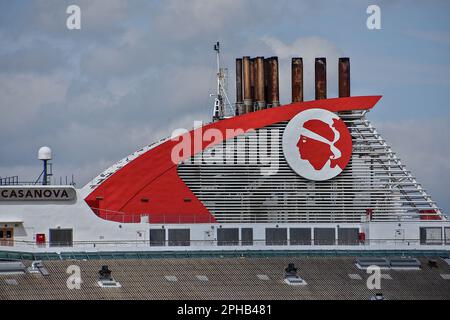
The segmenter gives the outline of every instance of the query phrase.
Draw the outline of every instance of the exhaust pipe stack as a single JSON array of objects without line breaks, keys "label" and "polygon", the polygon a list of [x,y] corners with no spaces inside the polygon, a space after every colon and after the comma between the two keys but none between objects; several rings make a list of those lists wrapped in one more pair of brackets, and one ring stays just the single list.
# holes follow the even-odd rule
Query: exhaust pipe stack
[{"label": "exhaust pipe stack", "polygon": [[236,59],[236,115],[238,115],[280,105],[279,98],[279,82],[278,57],[265,58],[260,56],[255,58],[245,57]]},{"label": "exhaust pipe stack", "polygon": [[322,58],[316,58],[315,61],[315,98],[316,100],[325,99],[327,98],[327,89],[326,68],[326,58],[320,57]]},{"label": "exhaust pipe stack", "polygon": [[303,102],[303,89],[304,91],[303,84],[303,59],[301,58],[292,58],[291,68],[292,94],[292,103],[301,102]]},{"label": "exhaust pipe stack", "polygon": [[251,94],[251,90],[250,71],[250,57],[246,56],[247,57],[243,57],[243,90],[243,113],[245,113],[249,112],[252,108],[253,102]]},{"label": "exhaust pipe stack", "polygon": [[[270,57],[265,59],[262,57],[250,58],[248,55],[241,58],[236,59],[236,114],[238,115],[268,108],[280,106],[279,91],[279,72],[278,57]],[[291,63],[291,71],[292,103],[304,102],[304,94],[303,59],[300,57],[293,57]],[[327,99],[327,81],[326,58],[320,57],[315,59],[315,100]],[[338,69],[339,97],[350,97],[350,61],[348,57],[339,58]]]},{"label": "exhaust pipe stack", "polygon": [[255,110],[261,110],[266,108],[265,89],[265,79],[264,58],[262,57],[257,57],[255,60],[255,96],[256,106]]},{"label": "exhaust pipe stack", "polygon": [[248,112],[252,112],[254,111],[255,99],[255,85],[256,71],[256,67],[255,58],[251,58],[250,61],[250,94],[252,103],[251,104],[250,109],[246,110],[247,114]]},{"label": "exhaust pipe stack", "polygon": [[237,58],[236,61],[236,106],[235,111],[236,109],[236,115],[240,115],[244,113],[243,110],[243,93],[242,72],[242,58]]},{"label": "exhaust pipe stack", "polygon": [[350,97],[350,61],[348,57],[343,57],[345,58],[339,58],[338,66],[339,90],[339,97]]},{"label": "exhaust pipe stack", "polygon": [[270,94],[268,98],[268,102],[271,106],[272,107],[276,107],[280,105],[279,96],[279,74],[278,57],[272,57],[268,59],[269,70],[268,75],[268,90]]}]

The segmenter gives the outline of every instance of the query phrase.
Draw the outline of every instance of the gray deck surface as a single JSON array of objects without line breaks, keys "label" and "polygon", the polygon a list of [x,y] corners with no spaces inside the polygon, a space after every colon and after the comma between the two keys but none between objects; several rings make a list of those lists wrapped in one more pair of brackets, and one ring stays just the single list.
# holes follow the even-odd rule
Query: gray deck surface
[{"label": "gray deck surface", "polygon": [[[44,261],[44,265],[51,275],[45,277],[40,274],[0,275],[0,300],[13,299],[166,299],[190,300],[195,299],[266,299],[270,300],[281,299],[358,299],[367,300],[376,292],[382,292],[386,299],[450,299],[450,280],[444,278],[450,273],[450,267],[443,259],[437,258],[438,268],[430,268],[427,263],[428,258],[420,258],[423,269],[416,271],[401,271],[387,270],[381,272],[389,276],[384,276],[381,282],[381,290],[369,290],[366,286],[366,280],[369,275],[355,267],[355,257],[316,257],[280,258],[223,258],[124,260],[60,261]],[[289,286],[283,282],[284,269],[290,261],[298,267],[298,275],[308,282],[306,286]],[[102,265],[108,265],[113,277],[121,284],[122,288],[100,288],[97,283],[99,270]],[[71,264],[80,266],[82,279],[81,289],[68,289],[66,284],[69,274],[65,271]],[[29,266],[31,261],[24,261],[25,265]]]}]

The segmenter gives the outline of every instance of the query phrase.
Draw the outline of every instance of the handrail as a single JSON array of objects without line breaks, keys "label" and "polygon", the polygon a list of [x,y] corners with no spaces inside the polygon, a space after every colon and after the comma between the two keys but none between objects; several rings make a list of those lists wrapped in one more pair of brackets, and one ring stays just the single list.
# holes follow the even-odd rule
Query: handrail
[{"label": "handrail", "polygon": [[331,244],[328,240],[317,243],[317,240],[311,239],[302,243],[291,243],[296,241],[289,240],[277,241],[272,241],[265,239],[254,239],[250,241],[244,240],[235,241],[201,240],[183,240],[179,241],[169,240],[157,240],[151,241],[150,239],[136,240],[94,240],[96,241],[85,240],[68,242],[52,243],[47,242],[39,244],[33,241],[23,240],[0,240],[0,246],[6,246],[11,247],[11,243],[15,246],[23,245],[37,248],[58,247],[79,247],[90,248],[110,246],[116,246],[139,247],[143,245],[147,247],[176,247],[181,246],[185,247],[200,246],[221,247],[228,246],[239,247],[237,246],[252,247],[264,246],[269,248],[277,246],[301,248],[302,247],[322,247],[326,246],[333,247],[362,247],[367,248],[379,245],[386,245],[390,247],[399,247],[421,245],[425,248],[430,245],[437,246],[446,245],[450,247],[450,243],[447,239],[435,240],[428,240],[424,244],[418,238],[404,239],[396,239],[391,238],[387,239],[367,239],[364,241],[360,241],[341,243],[336,239]]},{"label": "handrail", "polygon": [[[124,223],[142,223],[146,221],[141,218],[144,217],[148,217],[148,223],[163,224],[184,224],[213,223],[217,222],[212,215],[209,215],[207,220],[205,222],[205,214],[195,213],[186,214],[160,213],[142,212],[144,213],[130,213],[119,211],[95,207],[91,207],[92,211],[100,218],[109,221]],[[424,212],[422,213],[410,213],[403,215],[411,221],[428,220],[446,220],[441,215],[434,213]],[[271,222],[269,221],[263,221],[256,219],[241,219],[231,222],[236,223],[246,223]],[[309,222],[322,223],[327,223],[333,221],[323,221],[317,216],[314,221],[312,218]],[[301,221],[292,221],[292,217],[286,217],[284,222],[289,222],[296,223]],[[349,221],[349,223],[360,223],[361,219],[356,219],[359,221]],[[364,213],[356,216],[361,218],[367,215]],[[271,221],[274,223],[281,223],[281,221]],[[375,221],[384,221],[386,220],[372,220]],[[393,219],[391,218],[387,221],[393,221]],[[416,217],[413,220],[412,216]],[[154,219],[159,222],[154,222]]]},{"label": "handrail", "polygon": [[90,207],[99,218],[106,220],[124,223],[141,223],[145,221],[141,217],[148,217],[148,223],[152,223],[152,217],[157,218],[158,222],[162,220],[161,224],[183,224],[192,223],[196,224],[201,223],[212,223],[216,222],[213,216],[209,215],[207,220],[205,222],[205,214],[195,213],[185,214],[187,213],[181,214],[155,213],[146,212],[142,213],[129,213],[113,210],[94,207]]}]

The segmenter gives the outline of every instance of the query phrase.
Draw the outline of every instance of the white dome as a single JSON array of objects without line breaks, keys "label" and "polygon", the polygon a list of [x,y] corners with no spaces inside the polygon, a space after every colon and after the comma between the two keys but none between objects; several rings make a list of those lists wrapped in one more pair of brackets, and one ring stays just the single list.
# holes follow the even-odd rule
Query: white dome
[{"label": "white dome", "polygon": [[38,152],[38,159],[41,160],[51,160],[52,158],[52,152],[50,148],[46,146],[44,146],[40,148]]}]

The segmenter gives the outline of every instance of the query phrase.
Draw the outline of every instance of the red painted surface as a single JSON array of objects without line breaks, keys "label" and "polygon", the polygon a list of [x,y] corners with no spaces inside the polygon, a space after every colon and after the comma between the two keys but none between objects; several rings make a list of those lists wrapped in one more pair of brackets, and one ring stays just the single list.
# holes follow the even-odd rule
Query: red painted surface
[{"label": "red painted surface", "polygon": [[420,220],[441,220],[441,217],[438,215],[437,210],[433,209],[429,209],[425,210],[421,210],[419,211],[420,215]]},{"label": "red painted surface", "polygon": [[[339,133],[340,137],[333,145],[341,151],[342,155],[338,159],[333,159],[333,153],[329,144],[303,135],[300,136],[297,145],[300,156],[303,160],[308,160],[315,170],[319,171],[323,169],[324,165],[332,158],[330,167],[334,169],[337,165],[343,170],[347,165],[350,160],[352,152],[352,141],[351,136],[344,122],[340,118],[339,120],[335,119],[333,126]],[[303,127],[321,136],[326,139],[331,143],[335,140],[335,134],[330,126],[325,122],[318,119],[305,121]]]},{"label": "red painted surface", "polygon": [[373,214],[373,210],[372,208],[368,208],[367,210],[366,208],[366,215],[369,221],[373,220],[372,219]]},{"label": "red painted surface", "polygon": [[[169,140],[148,151],[132,161],[112,175],[87,196],[85,200],[100,217],[110,220],[124,222],[140,222],[136,218],[143,214],[148,214],[150,223],[200,223],[215,222],[214,218],[208,210],[177,175],[177,164],[172,163],[171,156],[172,149],[180,142]],[[194,142],[190,151],[182,155],[182,159],[187,159],[208,147],[239,135],[235,132],[231,134],[225,130],[234,129],[242,129],[246,131],[250,129],[258,129],[276,123],[289,120],[300,112],[312,108],[321,108],[334,112],[350,110],[356,110],[371,109],[382,96],[363,96],[320,100],[291,104],[255,112],[212,123],[184,134],[182,138],[189,138]],[[203,130],[214,128],[221,132],[225,139],[218,139],[212,142],[201,139]],[[143,201],[144,197],[149,201]]]},{"label": "red painted surface", "polygon": [[36,244],[45,244],[46,240],[46,238],[45,234],[41,233],[37,234],[36,235]]},{"label": "red painted surface", "polygon": [[364,232],[360,232],[359,234],[358,232],[358,238],[361,243],[364,243],[366,239],[366,234]]}]

